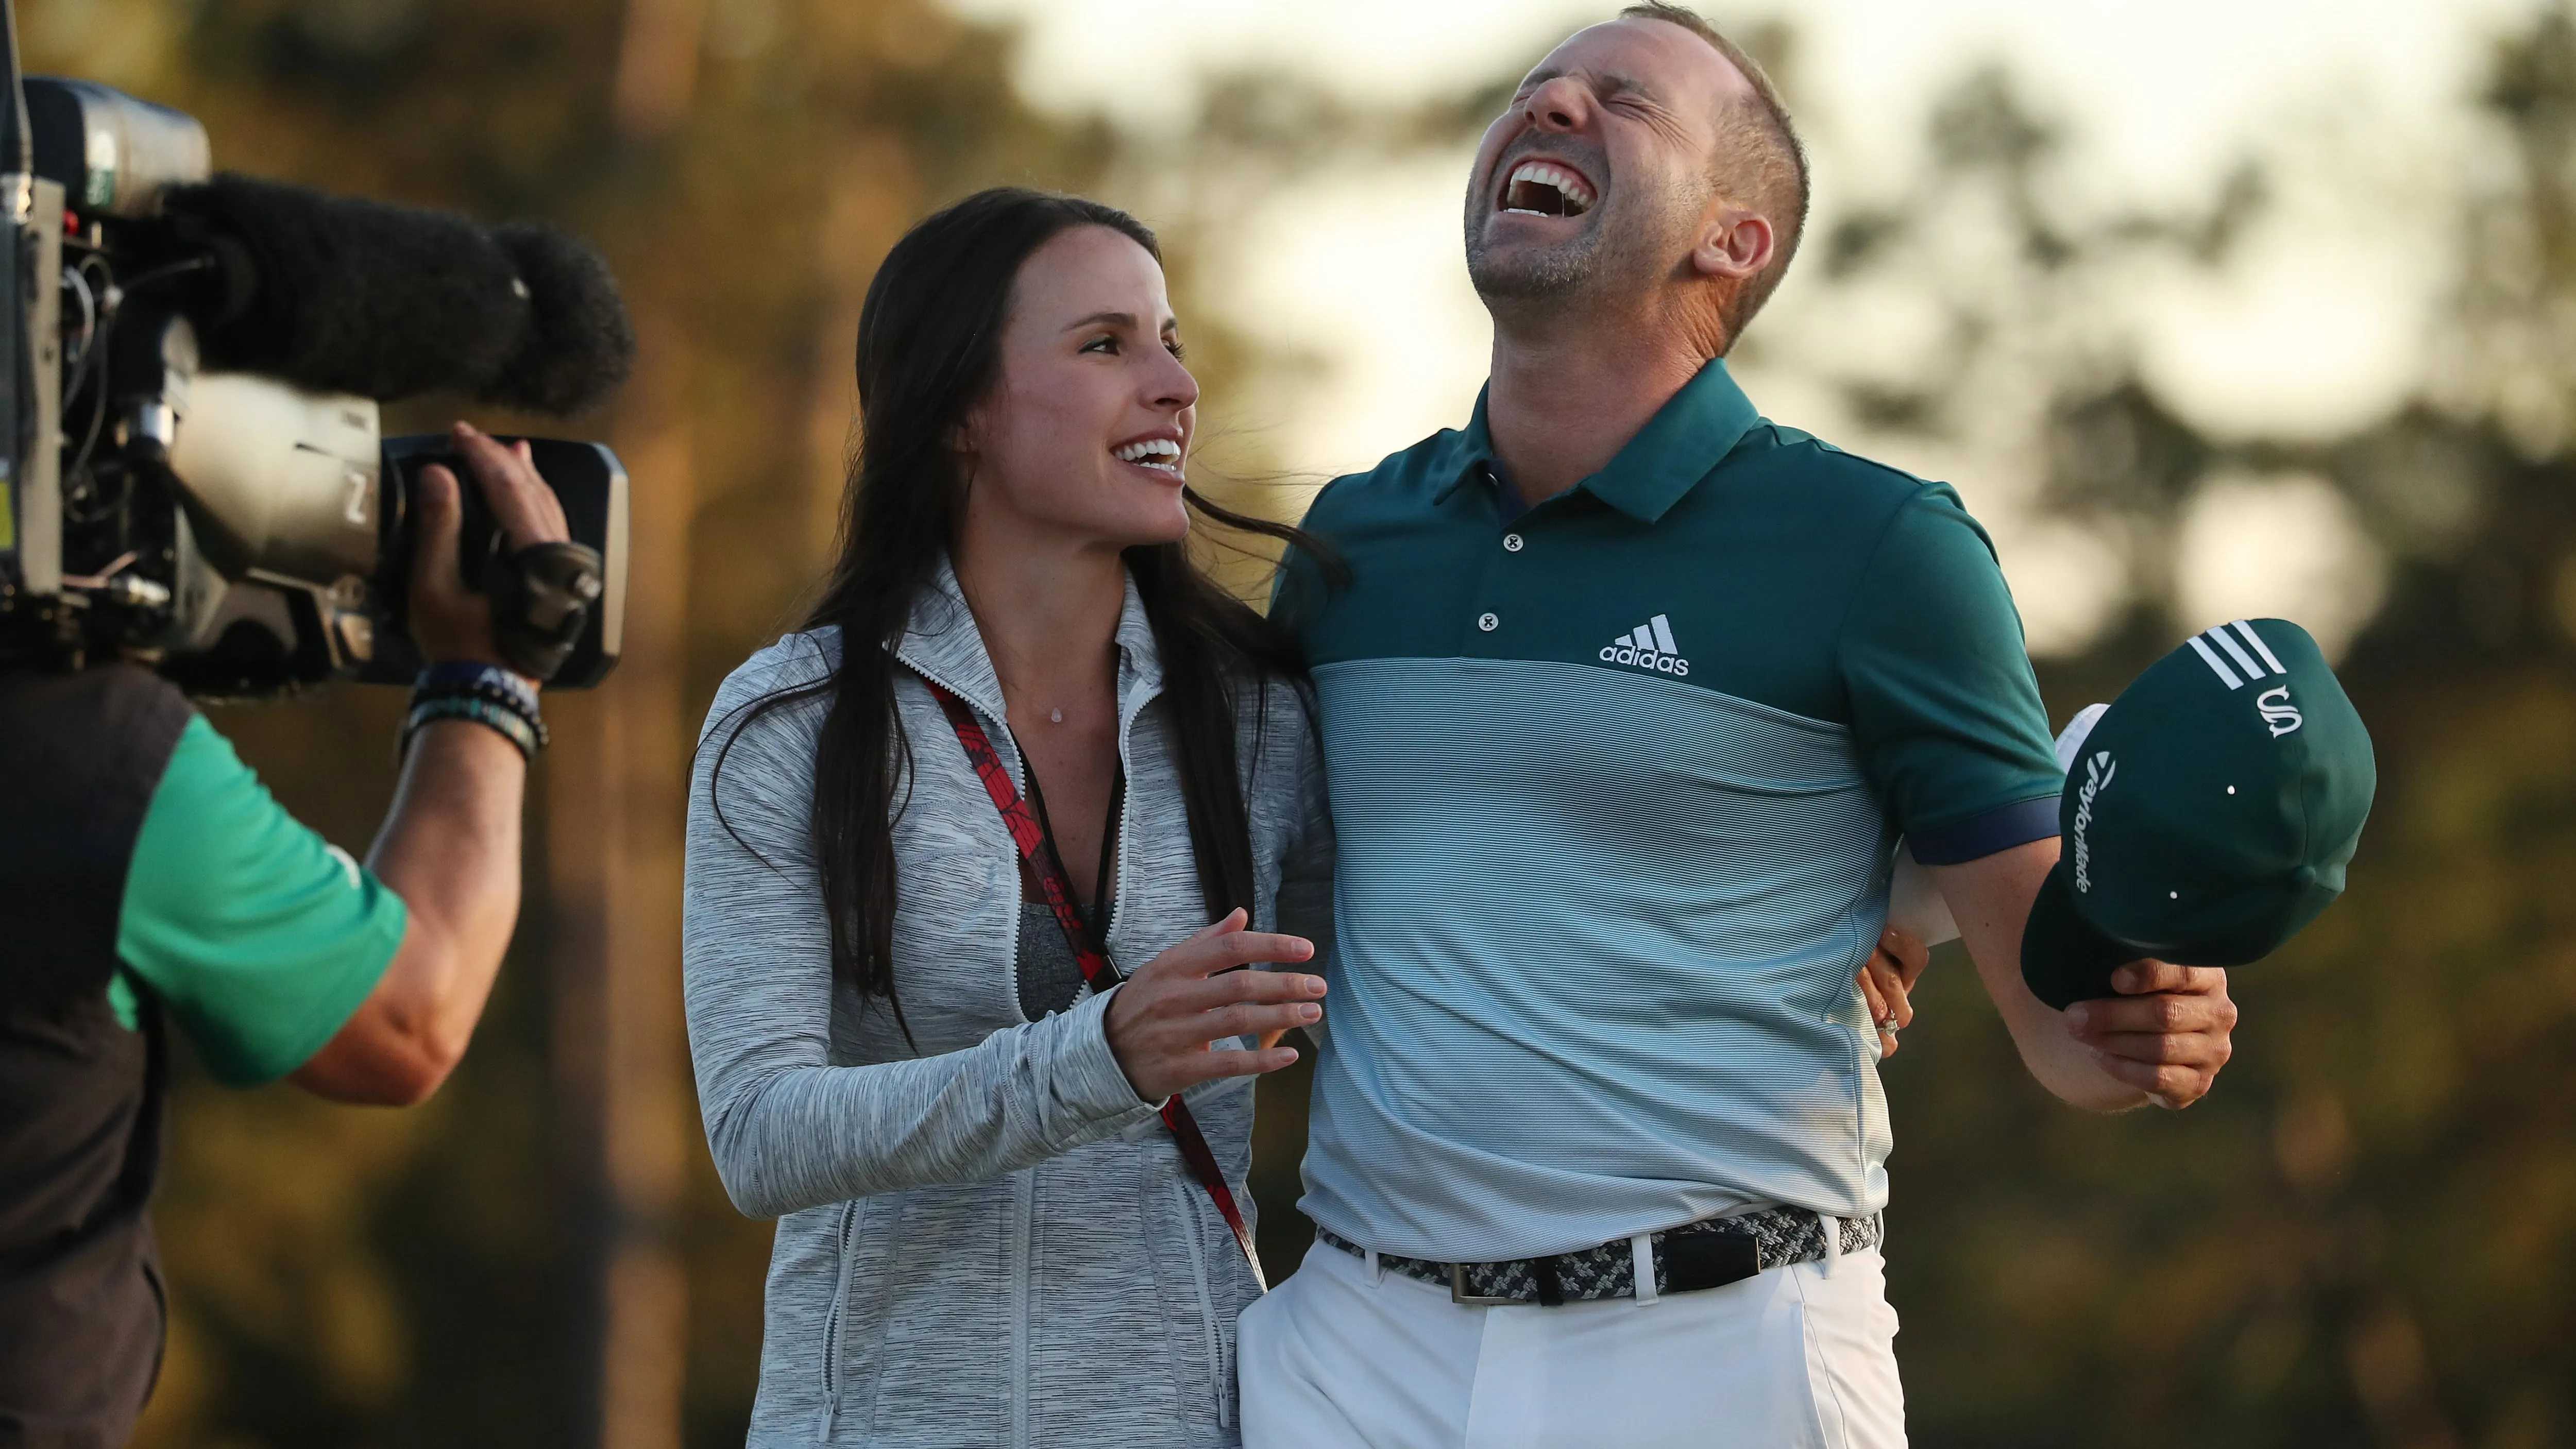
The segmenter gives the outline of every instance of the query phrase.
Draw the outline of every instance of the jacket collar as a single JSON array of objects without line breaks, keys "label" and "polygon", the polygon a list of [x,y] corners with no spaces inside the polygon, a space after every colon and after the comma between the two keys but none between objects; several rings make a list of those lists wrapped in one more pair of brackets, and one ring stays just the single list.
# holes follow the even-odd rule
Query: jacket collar
[{"label": "jacket collar", "polygon": [[[907,630],[896,651],[899,660],[931,681],[949,689],[993,721],[1007,718],[1000,682],[949,558],[943,551],[931,584],[915,601]],[[1122,729],[1142,705],[1160,692],[1162,677],[1154,635],[1131,572],[1124,578],[1124,600],[1115,638],[1119,651],[1117,697]]]}]

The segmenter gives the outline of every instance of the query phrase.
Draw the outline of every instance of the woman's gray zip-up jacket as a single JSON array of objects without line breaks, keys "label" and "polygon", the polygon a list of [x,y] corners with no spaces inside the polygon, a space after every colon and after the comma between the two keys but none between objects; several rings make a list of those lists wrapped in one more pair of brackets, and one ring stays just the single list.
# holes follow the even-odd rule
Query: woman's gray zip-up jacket
[{"label": "woman's gray zip-up jacket", "polygon": [[[1015,845],[926,682],[934,679],[971,705],[1025,792],[1024,767],[1007,728],[997,676],[946,565],[898,649],[897,701],[912,768],[893,836],[900,870],[893,950],[898,992],[918,1049],[909,1048],[882,1000],[864,1001],[833,976],[809,826],[815,744],[828,699],[813,696],[742,724],[740,710],[760,697],[826,677],[839,659],[835,630],[789,636],[751,658],[721,687],[700,742],[690,797],[684,901],[684,987],[689,1037],[709,1145],[726,1190],[744,1214],[777,1218],[751,1445],[1227,1447],[1236,1443],[1232,1355],[1236,1315],[1259,1291],[1238,1247],[1157,1115],[1130,1087],[1103,1034],[1107,998],[1085,992],[1069,1011],[1025,1019],[1014,977],[1021,892]],[[1128,776],[1108,940],[1111,958],[1130,971],[1206,924],[1150,626],[1131,582],[1117,635],[1119,746]],[[1251,822],[1256,924],[1329,942],[1332,839],[1314,733],[1299,689],[1244,689],[1238,750]],[[1193,1088],[1186,1097],[1246,1213],[1253,1098],[1250,1078]]]}]

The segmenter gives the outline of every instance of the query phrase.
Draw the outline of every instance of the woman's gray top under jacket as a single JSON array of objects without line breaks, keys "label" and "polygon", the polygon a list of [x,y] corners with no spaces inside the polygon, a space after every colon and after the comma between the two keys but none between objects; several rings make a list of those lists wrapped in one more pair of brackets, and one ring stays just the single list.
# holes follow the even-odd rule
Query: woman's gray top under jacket
[{"label": "woman's gray top under jacket", "polygon": [[[1139,1101],[1104,1040],[1105,998],[1083,992],[1070,1009],[1032,1022],[1022,1014],[1016,969],[1022,894],[1015,846],[924,679],[936,679],[970,704],[1026,792],[995,674],[951,573],[944,565],[899,649],[898,704],[912,763],[909,799],[893,826],[901,879],[893,939],[898,990],[919,1050],[909,1049],[881,1001],[865,1002],[833,979],[809,830],[814,744],[827,702],[818,696],[741,725],[737,711],[761,696],[824,677],[839,658],[834,631],[791,636],[754,656],[723,684],[703,732],[689,801],[683,976],[689,1037],[709,1143],[726,1191],[745,1214],[778,1217],[750,1446],[1222,1446],[1236,1444],[1232,1356],[1235,1316],[1259,1291],[1228,1229],[1187,1168],[1153,1104]],[[1109,951],[1129,971],[1207,923],[1167,726],[1154,639],[1131,584],[1117,637],[1120,744],[1129,782],[1119,839]],[[1250,809],[1259,926],[1328,940],[1332,843],[1315,738],[1297,688],[1244,689],[1239,748]],[[1246,1213],[1253,1096],[1248,1078],[1194,1088],[1187,1098]],[[710,796],[711,767],[729,740],[718,789]]]}]

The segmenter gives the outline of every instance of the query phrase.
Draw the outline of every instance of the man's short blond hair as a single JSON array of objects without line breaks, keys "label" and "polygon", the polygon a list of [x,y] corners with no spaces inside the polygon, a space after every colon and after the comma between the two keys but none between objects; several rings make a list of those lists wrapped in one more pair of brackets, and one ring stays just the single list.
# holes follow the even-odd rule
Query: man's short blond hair
[{"label": "man's short blond hair", "polygon": [[1738,291],[1723,320],[1730,346],[1778,286],[1797,251],[1805,227],[1811,196],[1808,158],[1778,87],[1755,59],[1696,10],[1657,0],[1624,7],[1620,18],[1659,20],[1687,30],[1713,46],[1747,79],[1756,94],[1754,100],[1737,108],[1749,123],[1722,134],[1714,175],[1722,194],[1761,213],[1775,228],[1775,255],[1770,265]]}]

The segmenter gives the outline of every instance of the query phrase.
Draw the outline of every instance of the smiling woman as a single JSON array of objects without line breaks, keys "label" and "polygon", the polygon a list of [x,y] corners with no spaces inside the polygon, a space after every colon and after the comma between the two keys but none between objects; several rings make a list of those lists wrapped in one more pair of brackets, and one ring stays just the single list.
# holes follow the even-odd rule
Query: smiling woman
[{"label": "smiling woman", "polygon": [[[970,599],[1038,559],[1090,555],[1095,611],[1114,611],[1120,584],[1113,560],[1123,548],[1176,544],[1190,529],[1182,462],[1196,423],[1197,384],[1181,362],[1183,350],[1156,255],[1122,228],[1093,224],[1066,229],[1039,246],[1022,265],[1000,344],[1000,384],[969,412],[959,434],[968,480],[958,566]],[[996,641],[1004,652],[1018,654],[1004,675],[1053,674],[1072,666],[1099,696],[1107,680],[1091,680],[1086,661],[1026,656],[1020,640]],[[1082,689],[1070,678],[1057,687]]]},{"label": "smiling woman", "polygon": [[1072,198],[994,190],[924,221],[891,251],[871,287],[857,338],[864,447],[847,496],[841,559],[807,629],[754,656],[720,691],[703,738],[690,810],[683,963],[690,1037],[713,1158],[737,1206],[779,1223],[750,1444],[1006,1442],[1232,1446],[1234,1317],[1261,1287],[1246,1209],[1253,1077],[1295,1061],[1279,1034],[1320,1019],[1321,976],[1238,966],[1310,961],[1328,921],[1332,843],[1304,680],[1269,624],[1197,572],[1182,546],[1196,516],[1296,539],[1198,501],[1183,476],[1198,404],[1151,233],[1123,212]]}]

